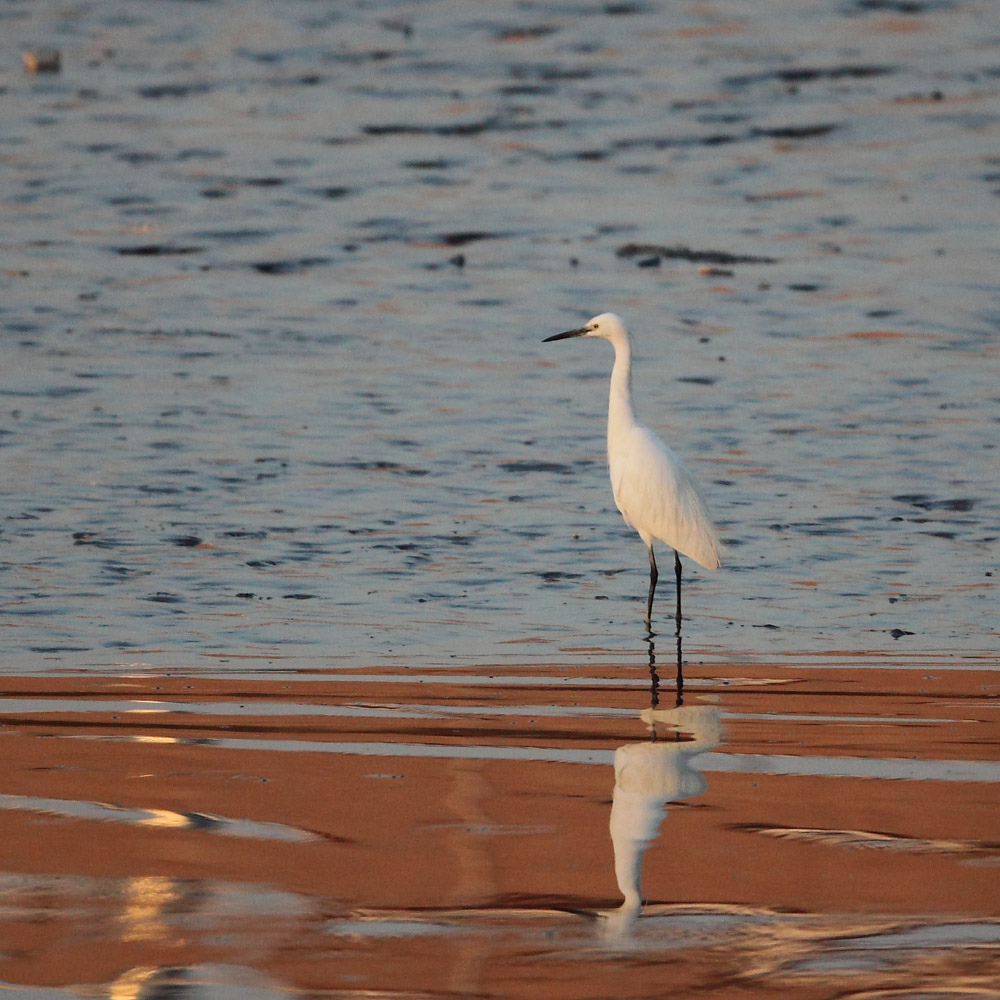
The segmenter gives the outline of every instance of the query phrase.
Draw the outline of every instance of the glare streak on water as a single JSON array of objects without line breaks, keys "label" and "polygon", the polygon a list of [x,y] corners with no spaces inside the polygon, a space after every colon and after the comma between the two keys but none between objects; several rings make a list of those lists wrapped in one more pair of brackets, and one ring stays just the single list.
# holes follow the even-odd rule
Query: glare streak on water
[{"label": "glare streak on water", "polygon": [[[334,705],[314,703],[266,702],[168,702],[80,699],[65,700],[57,698],[46,699],[0,698],[0,715],[75,714],[109,713],[117,716],[170,715],[200,715],[239,718],[304,717],[410,719],[427,719],[457,717],[490,717],[601,719],[631,719],[636,715],[633,709],[586,705],[502,705],[490,704],[474,705],[394,703]],[[949,723],[973,724],[971,720],[957,718],[914,716],[871,716],[857,715],[724,712],[721,717],[727,721],[764,721],[770,723],[798,722],[849,725],[939,725]],[[697,688],[699,681],[695,679],[688,683]],[[648,688],[648,680],[640,683]]]},{"label": "glare streak on water", "polygon": [[225,836],[279,841],[298,842],[316,839],[312,833],[275,823],[264,823],[199,813],[178,812],[164,809],[132,809],[104,803],[49,799],[27,796],[0,794],[0,810],[19,810],[43,813],[67,818],[127,823],[152,828],[190,830],[201,830]]},{"label": "glare streak on water", "polygon": [[522,706],[422,704],[335,705],[279,702],[271,703],[257,701],[246,703],[218,702],[140,702],[82,699],[65,700],[0,698],[0,715],[15,714],[113,713],[132,716],[164,714],[179,715],[191,714],[245,718],[295,716],[379,718],[406,719],[441,718],[452,716],[503,716],[567,718],[632,718],[635,714],[633,710],[586,706],[527,705]]},{"label": "glare streak on water", "polygon": [[[202,738],[125,736],[75,736],[67,738],[108,742],[142,742],[204,746],[224,749],[401,757],[426,757],[447,759],[545,761],[593,765],[614,764],[614,752],[541,747],[440,745],[395,742],[383,743],[275,739],[271,740],[209,737]],[[704,753],[695,758],[697,769],[729,773],[792,775],[955,782],[1000,782],[1000,762],[949,760],[916,760],[892,758],[847,758],[727,753]]]}]

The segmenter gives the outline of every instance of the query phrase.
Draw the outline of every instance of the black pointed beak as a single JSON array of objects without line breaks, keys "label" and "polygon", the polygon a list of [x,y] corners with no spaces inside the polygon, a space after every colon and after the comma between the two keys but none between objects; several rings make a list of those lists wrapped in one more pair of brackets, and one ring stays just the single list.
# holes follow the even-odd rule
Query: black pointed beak
[{"label": "black pointed beak", "polygon": [[586,335],[589,331],[585,328],[581,328],[568,331],[544,338],[543,343],[578,337]]}]

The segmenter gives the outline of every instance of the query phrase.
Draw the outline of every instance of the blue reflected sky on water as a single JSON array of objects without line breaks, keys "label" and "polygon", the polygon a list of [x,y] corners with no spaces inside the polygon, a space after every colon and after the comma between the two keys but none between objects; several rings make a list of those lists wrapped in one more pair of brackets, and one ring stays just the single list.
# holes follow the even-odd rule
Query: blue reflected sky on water
[{"label": "blue reflected sky on water", "polygon": [[[566,649],[629,655],[641,630],[645,552],[614,510],[602,457],[609,353],[602,344],[540,345],[541,338],[605,308],[624,314],[638,341],[638,411],[696,470],[730,549],[724,573],[691,573],[689,647],[707,656],[838,650],[983,652],[995,648],[996,496],[996,55],[976,5],[928,5],[900,20],[878,5],[716,4],[703,8],[495,5],[477,15],[451,3],[330,10],[310,4],[203,4],[162,14],[95,2],[77,19],[18,4],[7,11],[3,80],[10,133],[3,238],[4,458],[10,474],[0,579],[14,665],[25,670],[191,659],[198,655],[319,656],[350,668],[374,662],[548,658]],[[18,51],[44,38],[64,51],[60,75],[24,75]]]}]

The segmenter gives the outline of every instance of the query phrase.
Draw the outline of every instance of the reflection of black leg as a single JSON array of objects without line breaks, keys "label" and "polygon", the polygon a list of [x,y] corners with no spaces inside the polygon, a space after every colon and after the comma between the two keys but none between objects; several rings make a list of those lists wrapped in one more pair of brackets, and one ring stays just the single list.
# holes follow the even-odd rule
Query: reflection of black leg
[{"label": "reflection of black leg", "polygon": [[651,614],[655,590],[658,577],[658,573],[652,546],[650,544],[649,549],[650,575],[650,580],[645,621],[647,628],[651,628]]},{"label": "reflection of black leg", "polygon": [[679,708],[683,703],[683,682],[682,659],[682,640],[679,628],[676,634],[676,694],[675,705]]},{"label": "reflection of black leg", "polygon": [[659,677],[656,669],[655,654],[654,633],[649,631],[644,641],[648,644],[648,662],[651,681],[650,696],[650,707],[655,710],[659,703],[659,696],[658,692],[659,684]]}]

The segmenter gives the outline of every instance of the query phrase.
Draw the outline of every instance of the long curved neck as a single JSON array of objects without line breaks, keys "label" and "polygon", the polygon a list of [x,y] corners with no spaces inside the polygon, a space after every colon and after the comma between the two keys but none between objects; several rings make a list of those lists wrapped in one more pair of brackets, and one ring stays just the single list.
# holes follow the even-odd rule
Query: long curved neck
[{"label": "long curved neck", "polygon": [[631,400],[631,348],[626,334],[611,341],[615,351],[615,360],[610,381],[608,428],[609,446],[612,439],[620,433],[633,427],[636,422]]}]

